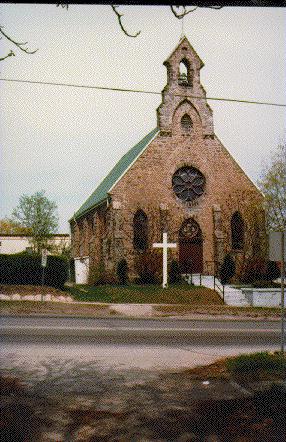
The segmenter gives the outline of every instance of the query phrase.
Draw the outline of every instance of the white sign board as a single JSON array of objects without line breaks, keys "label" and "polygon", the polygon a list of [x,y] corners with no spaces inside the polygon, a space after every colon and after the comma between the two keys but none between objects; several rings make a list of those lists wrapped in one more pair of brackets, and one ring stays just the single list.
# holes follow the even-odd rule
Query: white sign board
[{"label": "white sign board", "polygon": [[74,258],[75,266],[75,280],[76,284],[86,284],[88,283],[89,269],[89,257],[83,257],[81,258]]},{"label": "white sign board", "polygon": [[[272,261],[282,261],[282,232],[274,232],[274,231],[269,233],[269,259]],[[286,260],[286,230],[284,233],[284,260]]]},{"label": "white sign board", "polygon": [[46,267],[47,265],[47,251],[48,250],[44,249],[42,251],[42,256],[41,263],[42,267]]}]

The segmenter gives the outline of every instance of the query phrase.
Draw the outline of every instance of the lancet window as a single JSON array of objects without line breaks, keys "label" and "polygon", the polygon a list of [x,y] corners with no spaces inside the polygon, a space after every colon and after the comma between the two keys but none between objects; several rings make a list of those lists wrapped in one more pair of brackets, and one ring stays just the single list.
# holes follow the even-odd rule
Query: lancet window
[{"label": "lancet window", "polygon": [[181,119],[181,126],[183,133],[190,133],[192,129],[192,121],[189,115],[185,113]]},{"label": "lancet window", "polygon": [[238,211],[233,214],[233,215],[231,219],[231,235],[232,249],[239,250],[243,249],[244,245],[244,240],[245,228],[243,219],[240,213]]},{"label": "lancet window", "polygon": [[133,220],[133,231],[134,237],[133,241],[134,249],[138,251],[145,251],[148,247],[148,218],[144,211],[140,209],[135,214]]}]

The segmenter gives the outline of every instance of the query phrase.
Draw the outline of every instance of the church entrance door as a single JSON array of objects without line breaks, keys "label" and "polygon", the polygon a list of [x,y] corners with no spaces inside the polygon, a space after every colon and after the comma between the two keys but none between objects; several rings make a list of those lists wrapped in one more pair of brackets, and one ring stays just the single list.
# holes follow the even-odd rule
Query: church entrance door
[{"label": "church entrance door", "polygon": [[183,222],[179,232],[179,260],[180,266],[182,273],[203,273],[203,246],[202,233],[199,225],[194,219],[188,219]]}]

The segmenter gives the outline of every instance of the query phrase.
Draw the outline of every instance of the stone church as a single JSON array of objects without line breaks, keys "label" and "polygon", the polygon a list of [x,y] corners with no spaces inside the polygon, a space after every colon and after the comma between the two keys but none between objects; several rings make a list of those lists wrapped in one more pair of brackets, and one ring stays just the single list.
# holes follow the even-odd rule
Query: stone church
[{"label": "stone church", "polygon": [[[227,253],[231,253],[236,261],[244,259],[247,253],[260,253],[263,241],[264,221],[262,210],[263,197],[261,193],[236,162],[214,133],[212,110],[206,101],[206,93],[200,81],[200,71],[204,64],[187,39],[184,36],[164,64],[167,70],[167,83],[162,92],[162,101],[157,110],[157,126],[124,155],[70,220],[73,256],[75,260],[76,282],[86,283],[94,271],[100,266],[107,272],[115,275],[118,262],[123,258],[127,259],[130,277],[136,277],[135,260],[142,254],[152,250],[152,243],[162,241],[162,232],[167,232],[169,242],[174,242],[178,245],[169,252],[169,257],[177,260],[183,273],[200,273],[215,274]],[[254,231],[251,225],[255,217]]]}]

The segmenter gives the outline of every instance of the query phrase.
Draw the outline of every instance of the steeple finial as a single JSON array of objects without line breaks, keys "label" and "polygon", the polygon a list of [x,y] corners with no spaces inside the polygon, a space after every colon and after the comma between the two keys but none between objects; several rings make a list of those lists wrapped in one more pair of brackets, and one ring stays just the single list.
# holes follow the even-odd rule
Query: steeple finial
[{"label": "steeple finial", "polygon": [[183,39],[185,35],[184,34],[184,15],[181,20],[182,25],[181,26],[181,33],[180,40],[181,40]]}]

